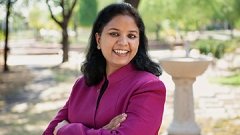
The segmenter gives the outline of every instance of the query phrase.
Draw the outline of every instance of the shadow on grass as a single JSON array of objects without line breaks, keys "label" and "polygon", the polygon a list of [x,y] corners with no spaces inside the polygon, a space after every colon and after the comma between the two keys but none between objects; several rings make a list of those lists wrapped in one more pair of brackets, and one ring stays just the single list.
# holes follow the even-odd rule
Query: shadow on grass
[{"label": "shadow on grass", "polygon": [[0,117],[1,120],[0,125],[1,135],[38,135],[42,134],[43,131],[49,121],[55,114],[57,110],[53,110],[47,112],[34,114],[34,113],[25,112],[23,113],[11,113],[5,114],[4,118]]},{"label": "shadow on grass", "polygon": [[76,76],[76,71],[69,69],[61,68],[61,66],[56,67],[52,68],[46,67],[38,67],[28,68],[24,66],[17,66],[15,67],[11,67],[12,71],[9,73],[0,73],[1,83],[0,87],[0,91],[2,96],[0,100],[5,103],[0,107],[0,135],[40,135],[47,126],[50,121],[56,114],[59,109],[64,105],[66,100],[70,93],[70,90]]}]

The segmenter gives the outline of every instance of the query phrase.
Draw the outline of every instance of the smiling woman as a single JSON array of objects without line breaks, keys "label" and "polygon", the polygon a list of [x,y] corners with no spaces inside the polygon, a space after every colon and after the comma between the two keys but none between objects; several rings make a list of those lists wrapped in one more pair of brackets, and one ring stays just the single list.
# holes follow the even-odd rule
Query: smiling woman
[{"label": "smiling woman", "polygon": [[81,69],[83,75],[75,83],[72,89],[72,92],[65,106],[60,110],[55,118],[51,121],[43,135],[51,135],[55,134],[60,135],[147,135],[157,135],[162,121],[166,93],[166,89],[162,81],[157,77],[162,74],[159,65],[152,61],[147,54],[147,41],[144,24],[138,13],[130,4],[123,3],[112,4],[103,9],[98,15],[93,26],[90,38],[89,46],[85,60]]},{"label": "smiling woman", "polygon": [[139,31],[137,26],[133,18],[127,15],[121,15],[114,17],[104,28],[101,34],[97,33],[96,36],[97,43],[99,47],[97,48],[102,50],[103,56],[105,57],[106,61],[106,74],[109,75],[119,68],[123,66],[128,64],[133,58],[136,54],[138,49],[139,43]]}]

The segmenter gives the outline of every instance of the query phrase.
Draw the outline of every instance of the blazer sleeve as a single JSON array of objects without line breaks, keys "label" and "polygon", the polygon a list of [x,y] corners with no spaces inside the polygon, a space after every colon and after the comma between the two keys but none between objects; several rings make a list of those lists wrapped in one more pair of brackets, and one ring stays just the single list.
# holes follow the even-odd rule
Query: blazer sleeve
[{"label": "blazer sleeve", "polygon": [[166,89],[164,85],[161,81],[157,80],[155,80],[145,84],[135,91],[132,94],[130,98],[126,112],[127,114],[127,118],[123,123],[122,122],[120,127],[115,130],[95,129],[89,128],[84,125],[80,123],[71,123],[67,125],[66,125],[60,129],[59,130],[57,134],[60,135],[157,135],[161,125],[164,108],[166,93]]}]

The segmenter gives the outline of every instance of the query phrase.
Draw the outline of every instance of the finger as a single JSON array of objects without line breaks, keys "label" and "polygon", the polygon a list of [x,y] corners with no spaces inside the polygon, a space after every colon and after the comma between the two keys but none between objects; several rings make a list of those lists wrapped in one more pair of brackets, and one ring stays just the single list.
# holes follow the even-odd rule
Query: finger
[{"label": "finger", "polygon": [[123,121],[126,120],[127,114],[123,113],[123,114],[118,115],[113,118],[110,122],[110,123],[104,126],[103,128],[106,129],[110,130],[118,128]]},{"label": "finger", "polygon": [[116,121],[113,121],[113,119],[111,122],[103,127],[105,129],[111,130],[115,128],[114,127],[117,125]]},{"label": "finger", "polygon": [[120,118],[114,121],[113,124],[115,126],[123,122],[123,121],[127,118],[124,117]]},{"label": "finger", "polygon": [[68,124],[69,124],[69,122],[65,120],[64,120],[60,122],[59,122],[55,128],[54,131],[54,135],[56,135],[58,130],[64,126]]},{"label": "finger", "polygon": [[64,125],[69,124],[69,122],[65,120],[64,119],[61,123]]},{"label": "finger", "polygon": [[120,123],[121,123],[126,120],[127,116],[126,114],[123,114],[119,116],[114,120],[115,125],[119,124]]},{"label": "finger", "polygon": [[121,124],[119,123],[111,130],[118,129],[116,128],[120,127]]},{"label": "finger", "polygon": [[56,135],[57,135],[57,131],[59,130],[60,124],[61,123],[58,123],[54,130],[53,134]]},{"label": "finger", "polygon": [[126,119],[127,115],[124,113],[125,114],[121,114],[117,116],[115,118],[114,117],[112,121],[121,121]]}]

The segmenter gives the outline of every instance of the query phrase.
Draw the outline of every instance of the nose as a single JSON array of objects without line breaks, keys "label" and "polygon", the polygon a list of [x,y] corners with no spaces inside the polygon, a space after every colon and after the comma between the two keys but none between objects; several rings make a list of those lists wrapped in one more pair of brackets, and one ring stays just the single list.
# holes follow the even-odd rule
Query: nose
[{"label": "nose", "polygon": [[127,45],[128,44],[128,40],[126,36],[120,36],[118,40],[118,44],[121,45]]}]

